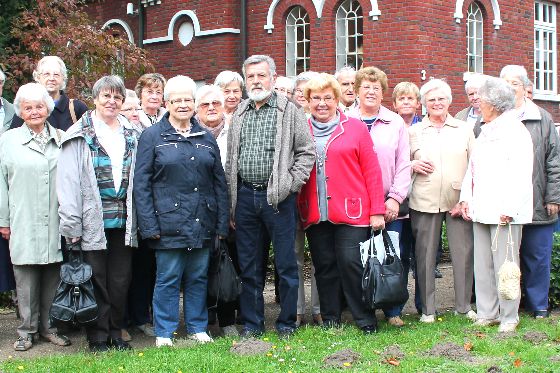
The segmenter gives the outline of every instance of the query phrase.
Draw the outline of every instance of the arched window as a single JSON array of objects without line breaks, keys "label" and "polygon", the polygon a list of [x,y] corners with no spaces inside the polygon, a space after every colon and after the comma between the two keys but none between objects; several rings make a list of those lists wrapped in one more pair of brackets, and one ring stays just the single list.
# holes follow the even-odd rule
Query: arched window
[{"label": "arched window", "polygon": [[475,1],[469,5],[467,16],[467,64],[469,72],[483,73],[483,15],[480,7]]},{"label": "arched window", "polygon": [[358,69],[362,66],[363,58],[363,16],[362,9],[359,2],[355,0],[345,0],[339,7],[336,14],[336,68],[339,69],[345,66],[351,66]]},{"label": "arched window", "polygon": [[289,13],[286,20],[286,76],[295,76],[302,72],[309,70],[310,65],[310,26],[309,15],[302,6],[295,6]]}]

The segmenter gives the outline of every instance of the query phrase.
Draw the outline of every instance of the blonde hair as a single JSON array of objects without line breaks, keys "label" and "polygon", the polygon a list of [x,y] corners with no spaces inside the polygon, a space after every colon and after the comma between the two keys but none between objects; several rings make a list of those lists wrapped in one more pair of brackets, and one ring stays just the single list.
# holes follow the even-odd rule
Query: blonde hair
[{"label": "blonde hair", "polygon": [[340,100],[341,95],[341,90],[340,85],[334,76],[330,74],[326,73],[320,73],[308,80],[304,88],[304,96],[307,101],[311,100],[310,99],[311,92],[316,91],[327,89],[332,89],[337,100]]},{"label": "blonde hair", "polygon": [[420,101],[420,91],[417,85],[411,82],[410,82],[404,81],[406,82],[401,82],[396,85],[393,91],[392,96],[393,103],[395,103],[398,97],[400,97],[404,95],[411,95],[415,96],[418,101]]},{"label": "blonde hair", "polygon": [[387,75],[383,71],[376,67],[372,66],[368,67],[364,67],[359,70],[356,75],[355,82],[355,86],[357,90],[361,85],[363,80],[367,80],[373,82],[379,82],[381,85],[383,93],[387,92],[388,86]]}]

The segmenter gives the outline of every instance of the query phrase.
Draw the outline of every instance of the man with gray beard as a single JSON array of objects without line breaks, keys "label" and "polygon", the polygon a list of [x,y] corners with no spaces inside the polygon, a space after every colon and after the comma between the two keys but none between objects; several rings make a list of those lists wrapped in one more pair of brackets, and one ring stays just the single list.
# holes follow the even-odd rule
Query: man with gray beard
[{"label": "man with gray beard", "polygon": [[282,95],[278,95],[273,89],[276,78],[275,62],[269,56],[255,55],[248,58],[243,65],[243,71],[247,93],[249,98],[241,103],[233,115],[228,136],[226,171],[231,203],[231,225],[236,231],[236,240],[242,285],[240,300],[241,315],[244,325],[241,337],[259,337],[264,331],[264,297],[263,257],[267,248],[263,249],[263,241],[269,236],[272,240],[275,262],[280,278],[280,313],[275,324],[279,337],[290,337],[295,329],[298,288],[298,274],[294,247],[296,223],[296,194],[307,181],[315,160],[314,145],[304,112]]}]

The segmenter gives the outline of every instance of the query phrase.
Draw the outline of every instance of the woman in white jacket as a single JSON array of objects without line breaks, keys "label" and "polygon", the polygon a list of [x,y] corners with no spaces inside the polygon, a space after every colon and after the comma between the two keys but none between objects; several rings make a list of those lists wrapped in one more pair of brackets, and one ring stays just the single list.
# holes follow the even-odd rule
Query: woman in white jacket
[{"label": "woman in white jacket", "polygon": [[461,189],[462,213],[464,219],[473,221],[474,241],[474,272],[476,284],[477,325],[484,326],[500,324],[499,332],[513,332],[519,323],[518,311],[520,299],[506,300],[499,296],[497,289],[498,281],[498,272],[506,257],[509,230],[507,224],[511,225],[514,261],[519,265],[519,248],[521,240],[522,225],[532,221],[532,197],[533,193],[532,180],[533,150],[532,142],[529,132],[510,110],[514,108],[514,90],[502,79],[489,77],[480,89],[482,119],[485,123],[475,145]]}]

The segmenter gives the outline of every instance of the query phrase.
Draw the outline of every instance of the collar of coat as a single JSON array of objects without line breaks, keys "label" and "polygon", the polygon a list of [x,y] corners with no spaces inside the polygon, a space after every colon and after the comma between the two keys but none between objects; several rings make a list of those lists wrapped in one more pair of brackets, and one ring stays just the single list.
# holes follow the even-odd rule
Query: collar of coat
[{"label": "collar of coat", "polygon": [[[275,92],[273,92],[267,101],[268,102],[275,97],[275,106],[274,101],[270,102],[270,106],[275,107],[280,111],[284,111],[289,101],[289,99],[283,95],[279,95]],[[250,99],[246,99],[240,103],[238,108],[234,114],[234,116],[241,116],[253,105],[254,108],[254,101]]]},{"label": "collar of coat", "polygon": [[[52,139],[59,148],[61,144],[61,138],[63,131],[58,130],[53,127],[47,122],[45,122],[49,132],[49,141]],[[19,130],[22,145],[28,144],[33,138],[33,137],[29,130],[29,127],[25,123],[20,127],[14,130]]]},{"label": "collar of coat", "polygon": [[[161,136],[175,135],[179,134],[176,130],[172,125],[169,120],[170,113],[166,112],[160,121],[163,126]],[[186,137],[191,137],[203,135],[207,132],[200,126],[194,115],[190,120],[191,126],[191,131],[187,134],[180,134],[181,136]]]},{"label": "collar of coat", "polygon": [[[68,129],[62,139],[62,143],[64,143],[75,138],[81,137],[86,140],[87,134],[83,127],[88,128],[90,124],[92,127],[92,119],[91,117],[93,110],[88,110],[79,120]],[[130,137],[129,135],[134,133],[134,128],[128,121],[124,115],[119,114],[118,119],[123,126],[125,130],[125,135],[128,139]]]},{"label": "collar of coat", "polygon": [[527,98],[525,98],[525,110],[521,119],[521,121],[531,120],[535,120],[540,121],[542,118],[541,112],[540,112],[539,108],[534,102]]},{"label": "collar of coat", "polygon": [[[460,125],[466,123],[464,122],[454,118],[448,113],[445,121],[444,126],[448,126],[458,128]],[[423,129],[430,127],[433,127],[432,123],[430,120],[428,115],[426,115],[422,120],[421,124]]]}]

